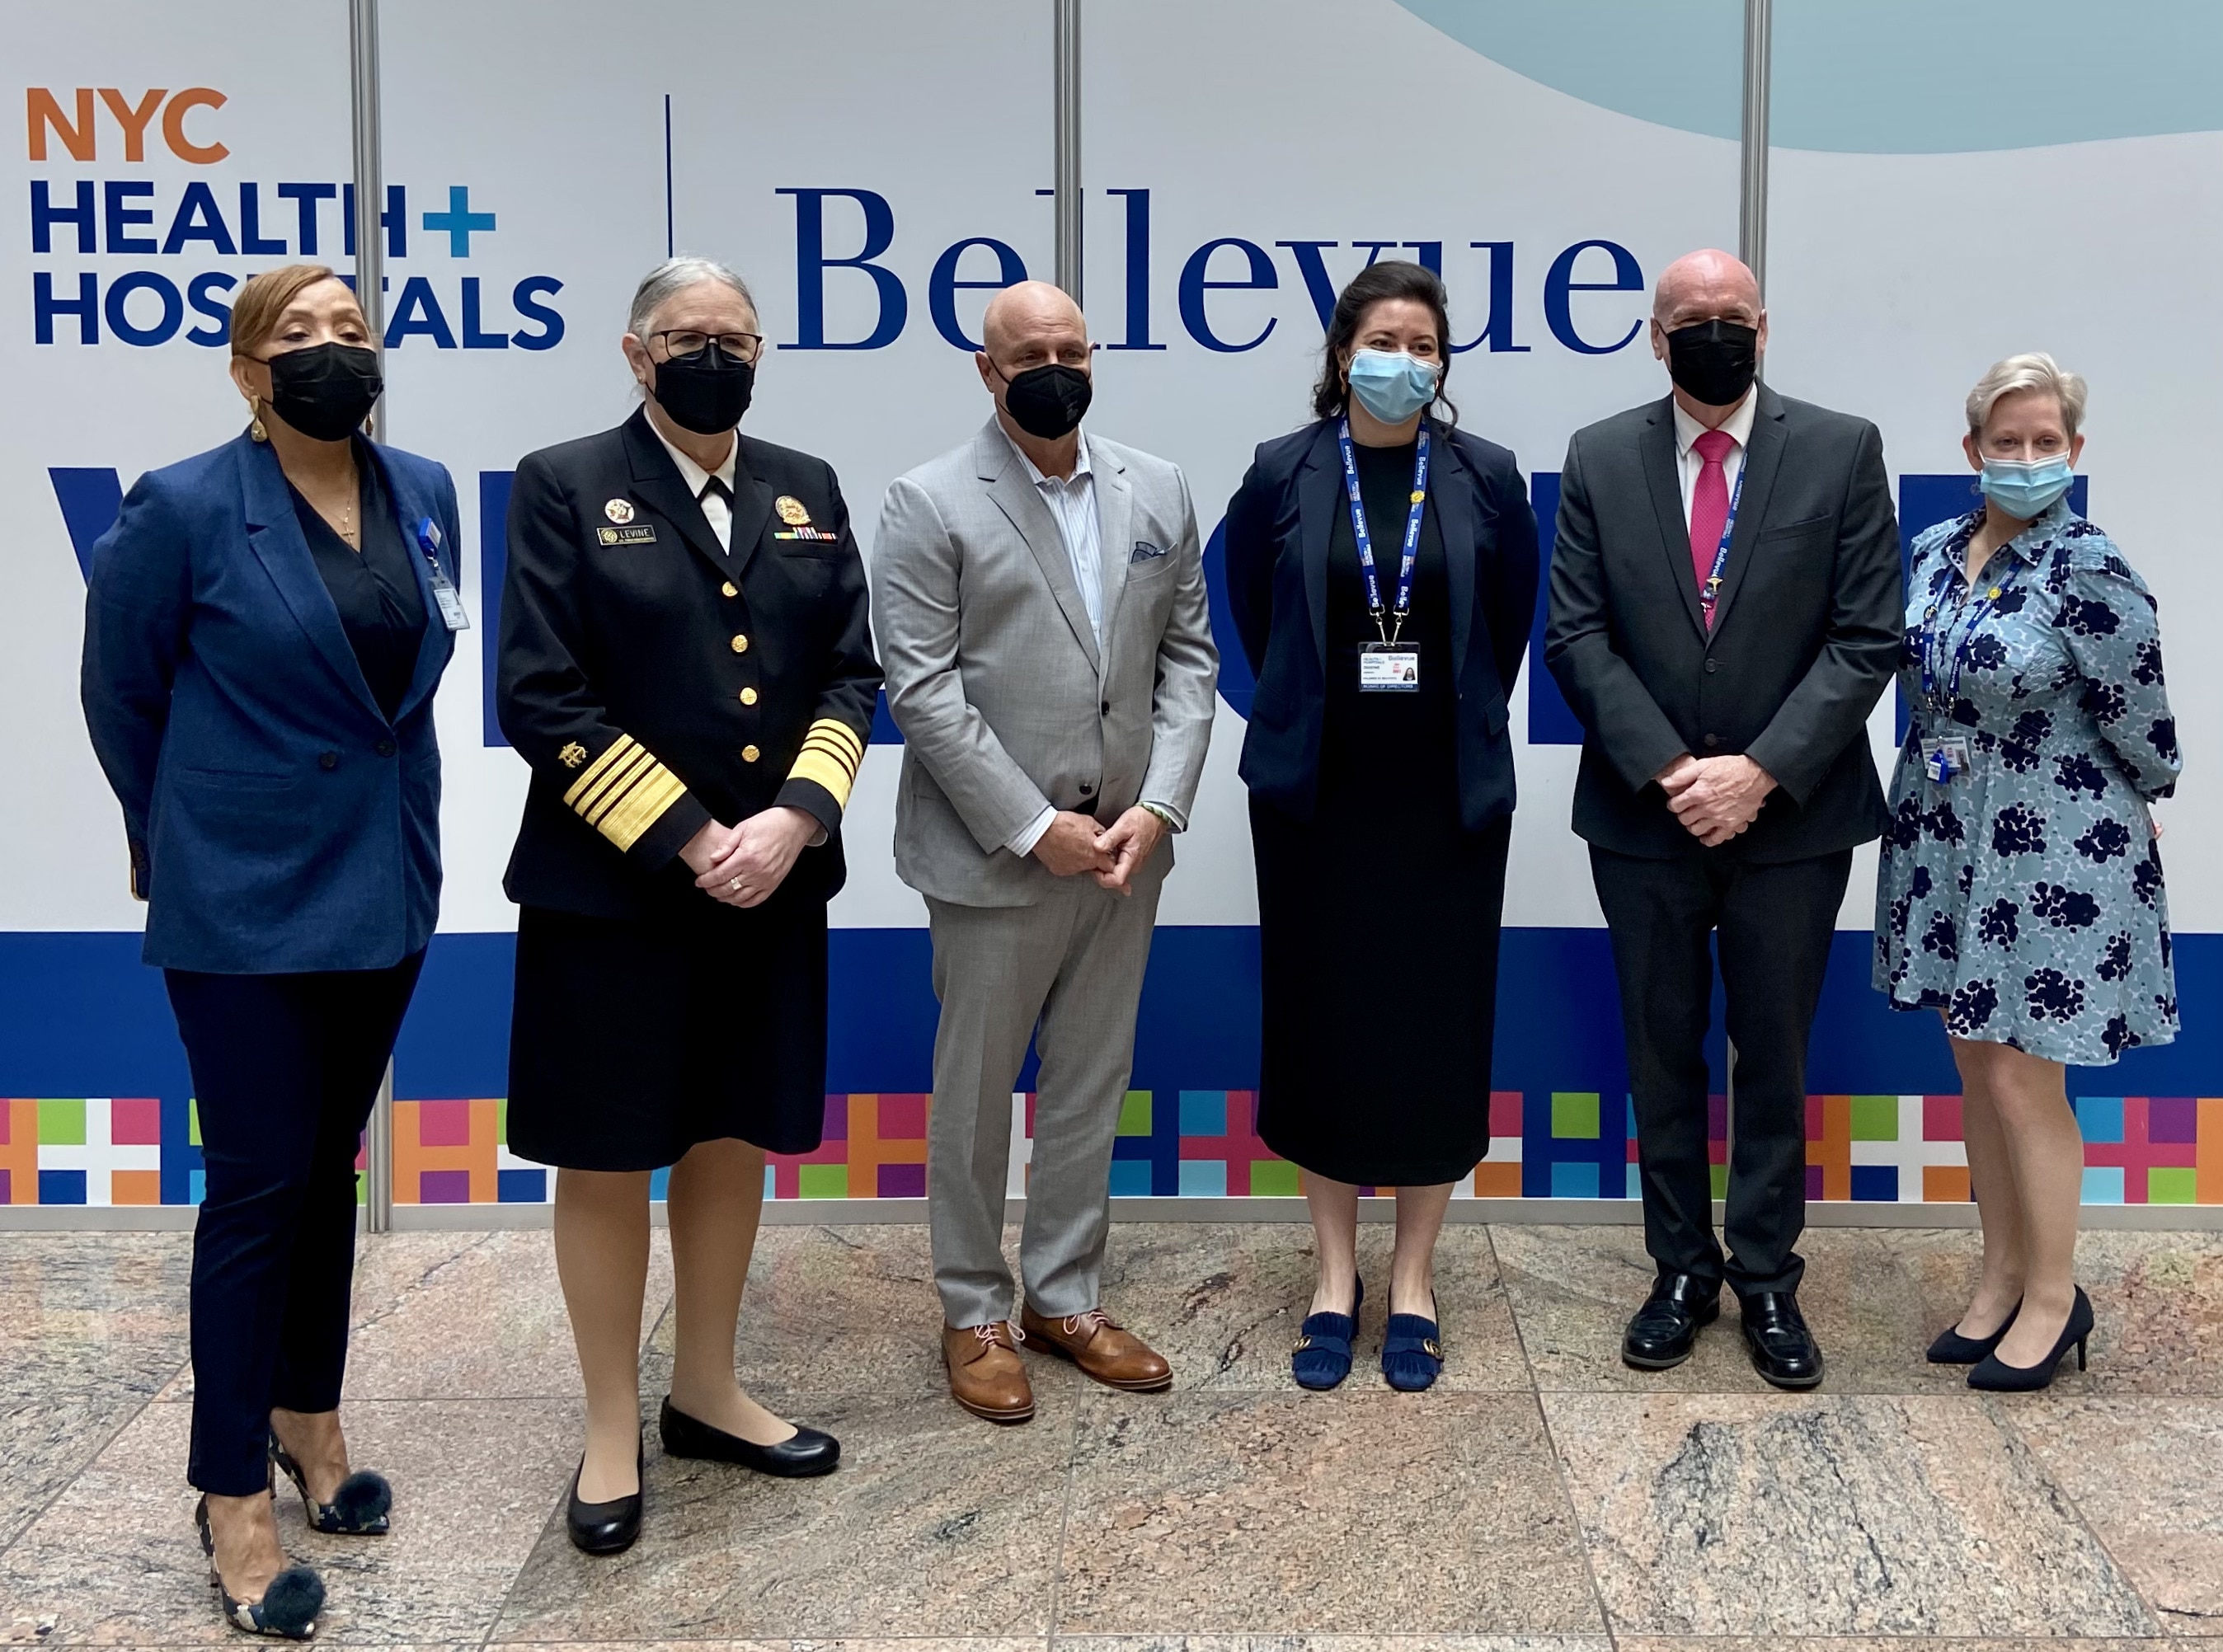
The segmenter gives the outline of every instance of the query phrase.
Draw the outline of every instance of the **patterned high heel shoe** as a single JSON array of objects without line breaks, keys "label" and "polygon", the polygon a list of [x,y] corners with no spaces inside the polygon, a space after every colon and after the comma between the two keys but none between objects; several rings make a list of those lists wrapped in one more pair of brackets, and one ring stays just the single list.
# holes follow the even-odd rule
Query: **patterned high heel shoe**
[{"label": "patterned high heel shoe", "polygon": [[208,1513],[206,1496],[197,1504],[195,1517],[200,1543],[208,1560],[208,1581],[217,1592],[225,1617],[233,1627],[251,1635],[305,1642],[313,1638],[325,1596],[321,1579],[308,1567],[293,1564],[280,1571],[257,1600],[245,1603],[233,1597],[224,1585],[215,1560],[215,1546]]},{"label": "patterned high heel shoe", "polygon": [[312,1529],[327,1535],[386,1536],[393,1499],[391,1486],[382,1475],[368,1471],[352,1472],[340,1483],[331,1503],[318,1503],[310,1493],[304,1470],[273,1432],[268,1446],[272,1464],[294,1484],[303,1501],[305,1519]]}]

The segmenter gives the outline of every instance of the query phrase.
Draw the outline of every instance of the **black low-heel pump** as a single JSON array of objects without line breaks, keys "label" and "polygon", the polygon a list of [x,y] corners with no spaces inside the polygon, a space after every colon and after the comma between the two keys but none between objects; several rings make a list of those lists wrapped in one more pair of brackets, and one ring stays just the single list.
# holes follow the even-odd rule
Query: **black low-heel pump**
[{"label": "black low-heel pump", "polygon": [[2011,1366],[2001,1360],[1994,1350],[1970,1372],[1967,1384],[1972,1388],[1988,1391],[2008,1392],[2036,1391],[2050,1387],[2060,1363],[2072,1347],[2075,1350],[2080,1372],[2087,1368],[2087,1341],[2094,1323],[2094,1313],[2084,1291],[2077,1286],[2072,1308],[2061,1335],[2048,1355],[2037,1366],[2027,1367]]},{"label": "black low-heel pump", "polygon": [[599,1503],[584,1502],[578,1494],[579,1479],[584,1469],[584,1458],[574,1477],[567,1505],[567,1531],[571,1542],[583,1553],[599,1556],[615,1555],[631,1548],[640,1532],[645,1508],[645,1440],[637,1454],[637,1486],[634,1494]]},{"label": "black low-heel pump", "polygon": [[352,1472],[339,1485],[331,1503],[319,1503],[311,1495],[303,1468],[274,1433],[269,1439],[269,1456],[274,1466],[293,1483],[300,1495],[308,1525],[318,1532],[331,1535],[385,1536],[388,1531],[393,1497],[391,1486],[382,1475],[368,1471]]},{"label": "black low-heel pump", "polygon": [[1994,1331],[1982,1339],[1962,1335],[1956,1325],[1942,1333],[1928,1348],[1925,1358],[1930,1364],[1975,1366],[1991,1354],[2017,1320],[2020,1309],[2019,1301]]},{"label": "black low-heel pump", "polygon": [[216,1562],[214,1541],[205,1495],[196,1506],[195,1519],[201,1545],[208,1561],[209,1583],[217,1591],[225,1618],[234,1628],[255,1636],[305,1642],[313,1638],[325,1597],[321,1580],[313,1570],[295,1564],[280,1571],[257,1601],[243,1602],[229,1594]]}]

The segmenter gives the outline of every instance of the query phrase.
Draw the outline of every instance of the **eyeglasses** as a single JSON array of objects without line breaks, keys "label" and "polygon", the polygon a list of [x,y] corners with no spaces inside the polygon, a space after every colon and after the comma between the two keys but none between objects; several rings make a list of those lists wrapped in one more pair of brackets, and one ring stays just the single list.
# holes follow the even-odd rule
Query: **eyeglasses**
[{"label": "eyeglasses", "polygon": [[713,342],[727,358],[753,364],[763,349],[762,336],[745,333],[726,333],[712,335],[690,330],[665,330],[650,335],[650,341],[663,340],[667,359],[689,361],[699,356]]}]

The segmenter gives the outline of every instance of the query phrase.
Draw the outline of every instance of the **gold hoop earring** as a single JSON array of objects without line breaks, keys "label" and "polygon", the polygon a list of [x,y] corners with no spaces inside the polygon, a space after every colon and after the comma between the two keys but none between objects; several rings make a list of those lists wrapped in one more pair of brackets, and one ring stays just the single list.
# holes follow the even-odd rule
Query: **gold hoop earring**
[{"label": "gold hoop earring", "polygon": [[249,431],[251,439],[257,443],[268,443],[268,438],[267,430],[260,418],[260,397],[251,398],[251,419]]}]

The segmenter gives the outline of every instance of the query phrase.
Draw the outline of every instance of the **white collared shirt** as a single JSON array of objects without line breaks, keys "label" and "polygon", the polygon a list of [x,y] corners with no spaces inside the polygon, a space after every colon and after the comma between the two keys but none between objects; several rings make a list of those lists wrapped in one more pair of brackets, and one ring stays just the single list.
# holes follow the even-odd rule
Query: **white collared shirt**
[{"label": "white collared shirt", "polygon": [[[1687,532],[1695,487],[1704,462],[1693,444],[1706,428],[1691,416],[1678,401],[1672,404],[1675,432],[1679,463],[1682,502]],[[1753,386],[1731,416],[1718,427],[1733,439],[1734,446],[1722,460],[1725,485],[1734,498],[1756,412],[1757,385]]]},{"label": "white collared shirt", "polygon": [[[666,438],[652,419],[649,425],[673,461],[688,490],[697,498],[704,515],[721,549],[730,554],[733,517],[731,500],[736,474],[739,443],[735,434],[725,460],[715,472],[708,471]],[[705,485],[714,474],[724,486],[724,493],[714,488],[705,494]]]}]

